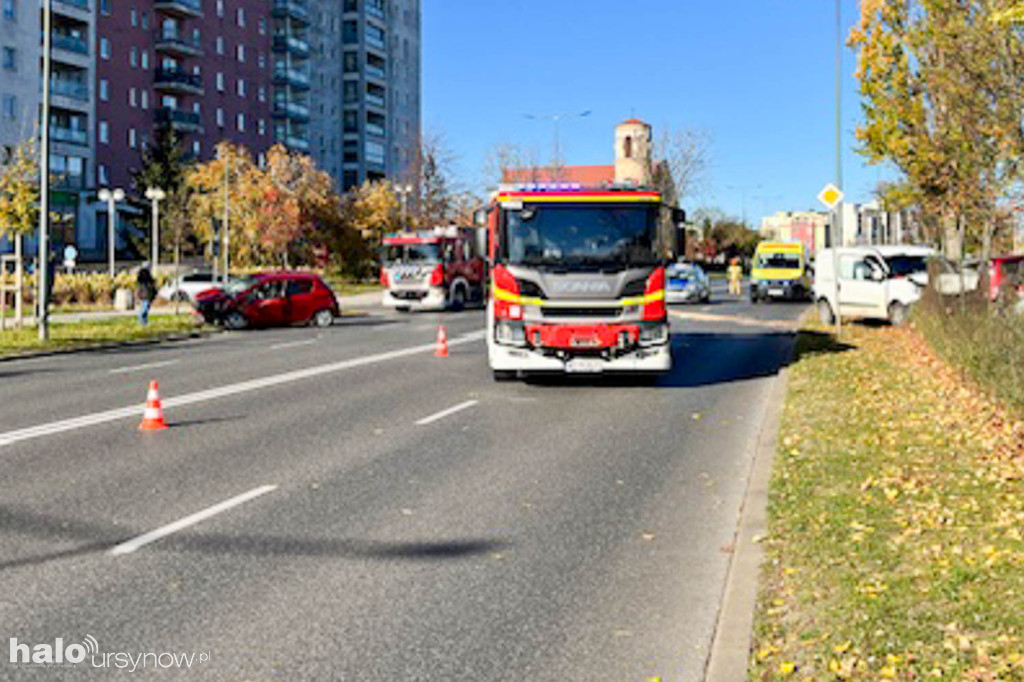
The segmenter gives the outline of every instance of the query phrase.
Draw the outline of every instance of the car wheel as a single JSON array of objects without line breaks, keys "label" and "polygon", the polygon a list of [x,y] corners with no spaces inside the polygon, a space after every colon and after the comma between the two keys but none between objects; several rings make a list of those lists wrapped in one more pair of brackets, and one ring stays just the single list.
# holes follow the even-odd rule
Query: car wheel
[{"label": "car wheel", "polygon": [[819,300],[817,305],[819,320],[822,325],[832,325],[834,322],[834,315],[831,306],[825,298]]},{"label": "car wheel", "polygon": [[331,326],[334,321],[334,315],[332,311],[328,309],[321,309],[314,314],[313,321],[314,325],[322,328]]},{"label": "car wheel", "polygon": [[514,380],[516,377],[516,372],[511,370],[493,370],[493,377],[496,382],[505,382]]},{"label": "car wheel", "polygon": [[451,308],[456,311],[461,311],[465,306],[466,299],[465,292],[462,286],[456,286],[451,295]]},{"label": "car wheel", "polygon": [[888,308],[888,318],[891,325],[896,326],[902,326],[907,322],[908,316],[908,308],[906,305],[899,302],[892,302]]},{"label": "car wheel", "polygon": [[224,328],[231,330],[240,330],[246,328],[248,325],[248,321],[243,314],[238,311],[231,311],[224,319]]}]

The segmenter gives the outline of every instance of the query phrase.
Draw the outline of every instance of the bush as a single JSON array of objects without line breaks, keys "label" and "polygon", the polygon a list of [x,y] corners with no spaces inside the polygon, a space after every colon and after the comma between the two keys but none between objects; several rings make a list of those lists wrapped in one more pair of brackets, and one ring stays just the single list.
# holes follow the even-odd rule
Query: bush
[{"label": "bush", "polygon": [[929,289],[914,310],[913,323],[935,350],[947,360],[964,371],[980,387],[1019,410],[1024,411],[1024,315],[1016,314],[1011,307],[998,307],[977,296],[970,296],[963,300],[952,297],[944,297]]}]

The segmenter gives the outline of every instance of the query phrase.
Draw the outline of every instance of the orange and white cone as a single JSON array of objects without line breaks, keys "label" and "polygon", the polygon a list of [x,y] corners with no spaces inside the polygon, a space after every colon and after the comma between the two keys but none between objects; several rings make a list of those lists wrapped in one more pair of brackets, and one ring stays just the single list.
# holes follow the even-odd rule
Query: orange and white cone
[{"label": "orange and white cone", "polygon": [[448,357],[448,340],[446,327],[441,324],[438,328],[435,356],[438,357]]},{"label": "orange and white cone", "polygon": [[152,380],[149,385],[147,397],[147,402],[142,422],[139,426],[139,430],[148,431],[168,429],[168,427],[164,420],[161,401],[158,394],[158,384],[156,380]]}]

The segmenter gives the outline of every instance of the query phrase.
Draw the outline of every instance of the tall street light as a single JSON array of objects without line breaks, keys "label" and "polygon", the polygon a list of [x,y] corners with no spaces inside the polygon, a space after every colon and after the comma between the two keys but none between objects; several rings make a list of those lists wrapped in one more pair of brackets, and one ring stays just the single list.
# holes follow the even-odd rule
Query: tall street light
[{"label": "tall street light", "polygon": [[108,249],[109,273],[111,277],[115,277],[116,222],[117,222],[116,203],[123,201],[125,198],[125,194],[123,190],[119,188],[112,190],[105,188],[101,188],[98,193],[99,200],[107,202],[108,216]]},{"label": "tall street light", "polygon": [[159,254],[159,202],[166,198],[166,192],[160,188],[154,187],[146,189],[145,197],[151,201],[152,209],[151,261],[151,266],[154,270],[158,264]]},{"label": "tall street light", "polygon": [[[589,109],[579,113],[531,114],[524,114],[525,118],[532,120],[549,120],[553,122],[554,148],[552,166],[557,168],[561,166],[560,133],[560,128],[559,124],[562,119],[582,118],[588,116],[592,113]],[[552,178],[553,181],[558,179]]]},{"label": "tall street light", "polygon": [[408,183],[404,185],[398,185],[395,190],[401,197],[401,208],[402,228],[403,230],[407,229],[408,199],[413,190],[413,186]]},{"label": "tall street light", "polygon": [[48,281],[49,246],[48,241],[49,205],[49,134],[50,100],[52,0],[43,0],[43,51],[42,98],[40,130],[41,141],[40,164],[40,202],[37,277],[38,293],[37,297],[38,305],[37,323],[39,339],[44,341],[49,338],[48,295],[49,289]]}]

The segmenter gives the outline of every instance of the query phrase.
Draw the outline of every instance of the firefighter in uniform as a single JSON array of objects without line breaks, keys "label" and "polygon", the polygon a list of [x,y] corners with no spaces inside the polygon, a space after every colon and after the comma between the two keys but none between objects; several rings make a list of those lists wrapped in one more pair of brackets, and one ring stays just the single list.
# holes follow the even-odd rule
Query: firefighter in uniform
[{"label": "firefighter in uniform", "polygon": [[739,259],[735,257],[731,259],[730,264],[727,269],[728,289],[730,295],[740,296],[742,293],[741,285],[742,271],[742,267],[739,263]]}]

